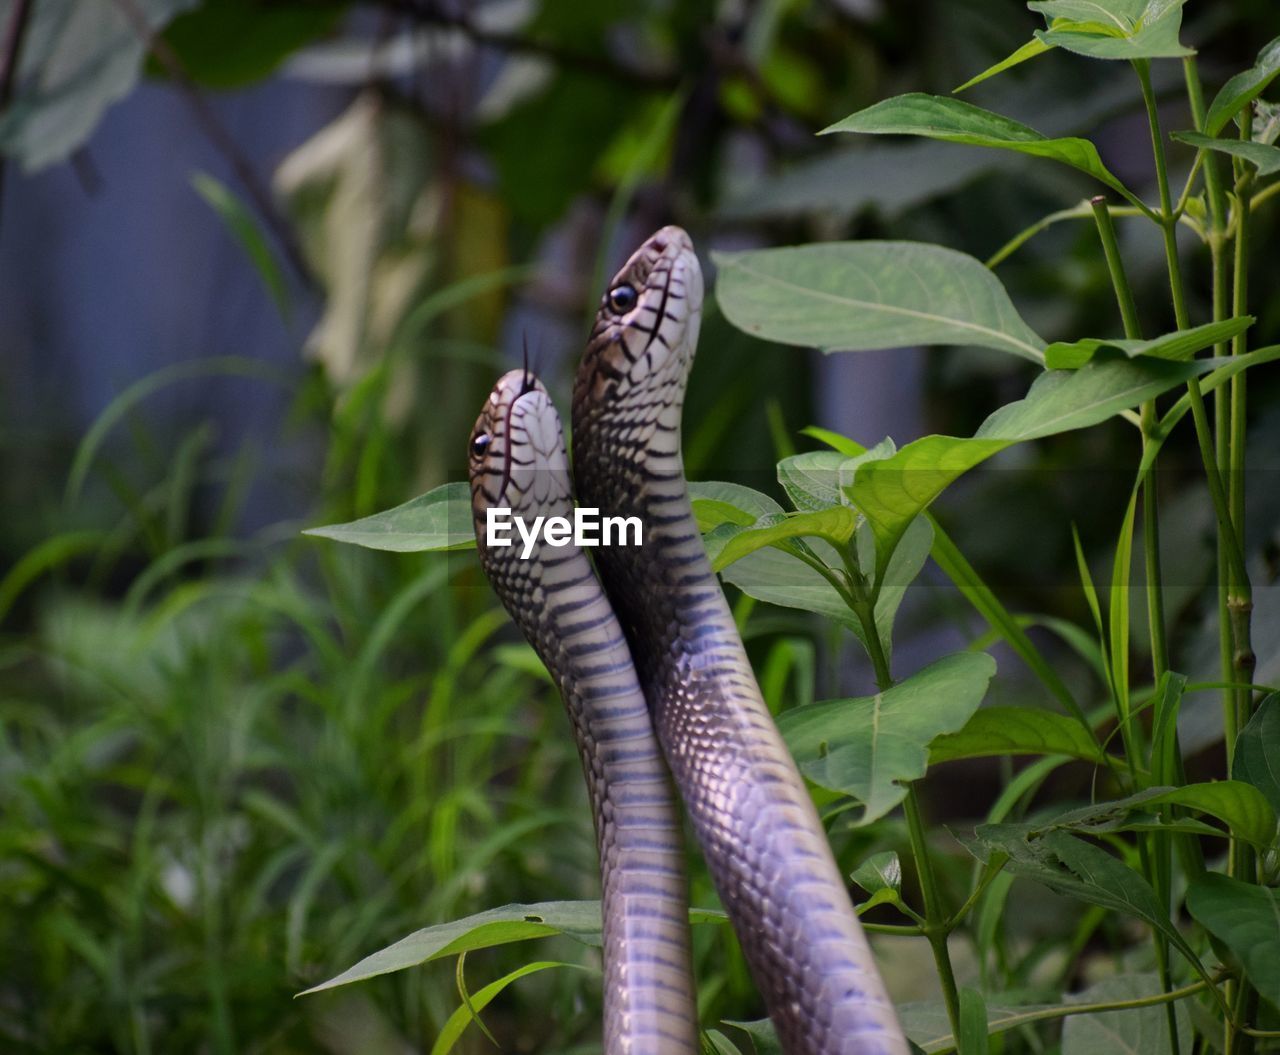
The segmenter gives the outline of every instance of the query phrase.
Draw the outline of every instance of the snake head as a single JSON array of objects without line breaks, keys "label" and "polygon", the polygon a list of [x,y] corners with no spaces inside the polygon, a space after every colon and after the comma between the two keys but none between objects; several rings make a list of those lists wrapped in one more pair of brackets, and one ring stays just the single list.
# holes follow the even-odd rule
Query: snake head
[{"label": "snake head", "polygon": [[486,400],[469,438],[469,472],[473,515],[481,545],[487,508],[511,509],[515,515],[566,515],[564,509],[572,510],[571,489],[561,420],[544,385],[526,368],[509,371],[499,379]]},{"label": "snake head", "polygon": [[[575,417],[583,410],[624,399],[632,393],[651,391],[660,386],[675,384],[674,403],[682,400],[684,383],[697,341],[704,283],[690,237],[678,226],[666,226],[643,243],[616,274],[601,299],[587,349],[577,375],[574,394]],[[664,397],[670,399],[674,393],[664,391]]]}]

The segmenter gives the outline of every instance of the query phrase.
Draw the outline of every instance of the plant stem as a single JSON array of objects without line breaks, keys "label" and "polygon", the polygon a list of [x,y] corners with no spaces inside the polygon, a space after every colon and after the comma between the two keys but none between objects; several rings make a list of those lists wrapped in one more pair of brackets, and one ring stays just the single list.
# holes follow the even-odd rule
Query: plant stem
[{"label": "plant stem", "polygon": [[[1230,431],[1228,482],[1231,518],[1242,555],[1245,550],[1245,513],[1246,379],[1243,372],[1232,378],[1230,389]],[[1251,615],[1253,604],[1247,568],[1242,566],[1239,577],[1230,583],[1227,602],[1232,625],[1234,680],[1247,683],[1252,681],[1256,660],[1251,644]],[[1246,162],[1237,163],[1237,218],[1233,265],[1233,312],[1238,315],[1248,314],[1248,266],[1250,211],[1249,193],[1252,185],[1252,170]],[[1252,694],[1246,689],[1236,689],[1234,712],[1238,729],[1247,724],[1252,708]],[[1247,354],[1247,335],[1242,332],[1232,340],[1232,357]],[[1246,108],[1241,124],[1241,138],[1247,141],[1252,134],[1251,112]]]},{"label": "plant stem", "polygon": [[932,950],[953,1035],[959,1037],[960,1023],[960,1008],[958,990],[948,950],[949,921],[943,907],[930,855],[918,797],[917,782],[907,785],[907,796],[904,802],[904,810],[908,824],[908,830],[921,887],[926,924],[924,929]]},{"label": "plant stem", "polygon": [[[948,934],[955,924],[948,916],[942,903],[931,858],[918,795],[918,781],[908,784],[904,808],[912,851],[919,879],[924,907],[924,924],[922,929],[931,946],[953,1036],[960,1036],[960,1004],[958,990],[947,944]],[[882,693],[893,686],[893,682],[886,655],[875,621],[873,607],[855,586],[855,593],[861,594],[853,609],[862,625],[878,688]]]},{"label": "plant stem", "polygon": [[[1159,547],[1158,512],[1155,463],[1143,484],[1143,532],[1147,611],[1154,676],[1157,680],[1168,668],[1168,660]],[[1126,274],[1109,208],[1103,196],[1096,196],[1091,203],[1120,312],[1126,338],[1140,340],[1141,334],[1133,293]],[[1140,407],[1144,454],[1151,443],[1156,421],[1155,400],[1148,400]]]}]

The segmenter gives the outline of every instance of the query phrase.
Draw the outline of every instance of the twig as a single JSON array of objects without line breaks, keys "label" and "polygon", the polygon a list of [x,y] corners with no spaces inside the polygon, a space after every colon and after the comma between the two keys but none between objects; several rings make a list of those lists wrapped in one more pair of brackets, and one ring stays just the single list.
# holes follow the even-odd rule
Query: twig
[{"label": "twig", "polygon": [[253,167],[192,80],[179,56],[163,38],[152,30],[136,0],[112,0],[150,52],[165,69],[186,99],[201,130],[219,152],[223,154],[263,219],[274,235],[295,272],[306,286],[314,288],[314,278],[289,225],[279,214],[269,193],[259,179]]},{"label": "twig", "polygon": [[[29,16],[32,6],[32,0],[17,0],[11,12],[5,33],[2,64],[0,64],[0,115],[6,111],[10,102],[14,85],[16,81],[22,43],[29,21]],[[5,168],[5,159],[0,155],[0,215],[2,217]]]}]

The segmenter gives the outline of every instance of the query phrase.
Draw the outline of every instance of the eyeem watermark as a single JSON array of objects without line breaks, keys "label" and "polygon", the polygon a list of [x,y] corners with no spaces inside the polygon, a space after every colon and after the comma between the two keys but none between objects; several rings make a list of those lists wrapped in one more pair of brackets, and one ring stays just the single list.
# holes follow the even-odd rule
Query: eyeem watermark
[{"label": "eyeem watermark", "polygon": [[642,523],[640,517],[601,516],[598,507],[575,507],[572,518],[557,516],[537,516],[531,523],[523,517],[513,514],[510,508],[488,507],[486,511],[485,524],[486,544],[491,547],[508,547],[516,544],[515,531],[523,544],[520,559],[528,559],[539,539],[556,548],[571,544],[578,547],[642,545]]}]

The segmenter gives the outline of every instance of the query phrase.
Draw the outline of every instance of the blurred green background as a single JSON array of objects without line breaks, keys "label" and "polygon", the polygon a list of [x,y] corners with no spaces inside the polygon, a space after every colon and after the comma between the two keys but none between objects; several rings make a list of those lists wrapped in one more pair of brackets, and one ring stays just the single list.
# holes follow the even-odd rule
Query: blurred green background
[{"label": "blurred green background", "polygon": [[[426,1051],[458,1000],[452,962],[297,1001],[293,994],[417,928],[509,902],[597,896],[591,821],[567,724],[553,690],[487,590],[471,555],[379,555],[299,536],[301,528],[369,515],[464,474],[466,436],[484,395],[525,344],[561,405],[604,278],[659,224],[684,224],[701,250],[872,236],[934,241],[986,258],[1027,225],[1094,192],[1084,178],[960,146],[815,137],[828,124],[895,91],[947,92],[1021,44],[1038,23],[1021,4],[999,0],[633,2],[368,0],[0,0],[0,148],[5,156],[0,228],[0,1047],[11,1052]],[[757,342],[730,328],[710,303],[685,416],[689,477],[735,478],[770,491],[775,458],[809,442],[797,430],[820,423],[868,443],[936,431],[967,436],[993,407],[1024,393],[1026,366],[977,351],[902,350],[832,358]],[[1127,500],[1131,440],[1118,425],[1063,437],[966,479],[938,509],[960,546],[1013,608],[1081,618],[1066,522],[1078,519],[1087,543],[1109,537]],[[1053,134],[1089,133],[1126,183],[1150,188],[1149,144],[1129,71],[1053,54],[976,90],[973,100]],[[1033,328],[1051,338],[1120,331],[1093,226],[1061,223],[1030,242],[998,269]],[[871,679],[830,630],[797,613],[758,608],[747,630],[771,706],[866,689]],[[598,979],[563,969],[524,979],[484,1013],[503,1052],[597,1050]],[[1190,450],[1171,445],[1165,489],[1181,530],[1166,537],[1175,632],[1212,672],[1217,638],[1201,629],[1202,599],[1212,576],[1210,520]],[[1280,31],[1274,0],[1189,4],[1184,40],[1211,43],[1201,72],[1215,86]],[[954,595],[928,576],[913,592],[895,651],[910,669],[984,631]],[[1277,575],[1274,382],[1251,388],[1257,481],[1251,509],[1260,591]],[[704,1020],[761,1014],[727,932],[700,928],[697,953]],[[955,765],[929,781],[936,821],[978,816],[999,785],[998,767]],[[1126,254],[1152,334],[1169,330],[1157,236],[1124,228]],[[1280,330],[1275,207],[1255,221],[1257,339]],[[489,950],[466,961],[474,989],[534,955],[594,964],[594,952],[557,938],[543,949]],[[882,948],[895,996],[930,996],[931,968],[913,949]],[[897,821],[836,837],[843,861],[903,841]],[[1280,617],[1261,603],[1255,626],[1259,682],[1274,680]],[[1208,316],[1204,260],[1190,245],[1195,315]],[[1031,691],[1011,661],[992,690],[1004,702]],[[1088,665],[1061,649],[1065,672],[1085,684]],[[695,870],[695,903],[715,902],[701,869]],[[1170,98],[1181,85],[1172,63],[1157,71]],[[492,1050],[474,1029],[460,1050]],[[1060,792],[1088,789],[1084,768]],[[1170,128],[1189,124],[1174,100]]]}]

